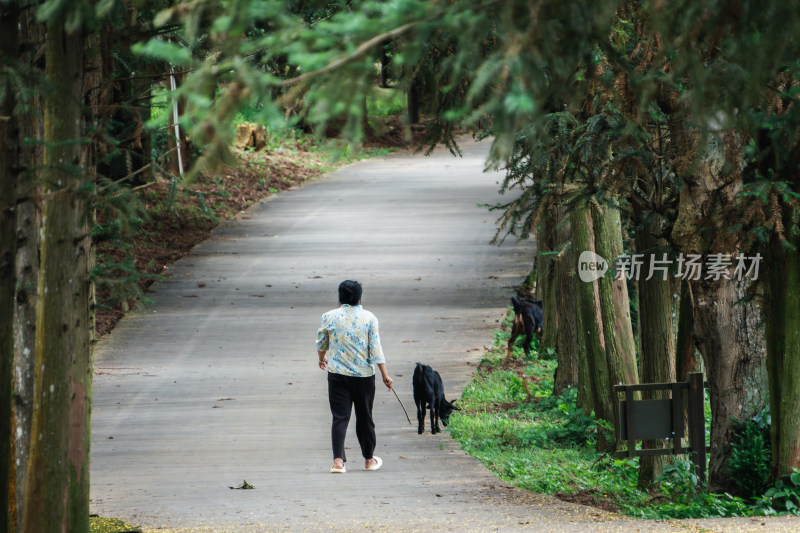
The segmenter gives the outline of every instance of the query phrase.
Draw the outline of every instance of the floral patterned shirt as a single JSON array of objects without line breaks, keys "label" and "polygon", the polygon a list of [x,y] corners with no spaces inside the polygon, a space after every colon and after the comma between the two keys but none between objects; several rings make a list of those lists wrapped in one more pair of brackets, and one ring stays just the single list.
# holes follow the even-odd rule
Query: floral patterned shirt
[{"label": "floral patterned shirt", "polygon": [[316,346],[319,351],[330,351],[328,371],[332,373],[361,377],[373,376],[375,372],[373,365],[386,363],[379,338],[378,319],[370,312],[363,309],[361,305],[353,306],[345,304],[322,315],[321,326],[318,331]]}]

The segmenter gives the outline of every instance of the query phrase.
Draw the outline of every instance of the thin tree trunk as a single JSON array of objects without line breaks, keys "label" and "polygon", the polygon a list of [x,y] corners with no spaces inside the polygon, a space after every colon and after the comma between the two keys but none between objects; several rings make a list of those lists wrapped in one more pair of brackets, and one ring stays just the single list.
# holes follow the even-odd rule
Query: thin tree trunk
[{"label": "thin tree trunk", "polygon": [[380,68],[379,87],[384,88],[389,88],[388,84],[389,76],[389,69],[390,61],[388,55],[388,50],[391,42],[386,42],[381,45],[380,54]]},{"label": "thin tree trunk", "polygon": [[553,252],[555,245],[556,217],[553,209],[547,209],[541,225],[537,233],[537,298],[542,299],[544,330],[540,344],[540,353],[547,353],[548,348],[555,351],[558,327],[558,318],[555,285],[554,256],[548,252]]},{"label": "thin tree trunk", "polygon": [[[586,364],[584,368],[579,367],[579,387],[587,386],[591,392],[592,408],[597,418],[615,423],[615,402],[606,356],[606,342],[604,334],[604,327],[600,305],[598,281],[586,282],[577,279],[577,298],[583,335],[581,336],[586,354]],[[571,215],[571,227],[574,259],[577,261],[584,250],[594,252],[595,246],[594,240],[595,232],[590,209],[586,204],[574,208]],[[615,437],[601,430],[597,442],[597,450],[601,452],[613,451],[616,446]],[[585,385],[581,383],[584,371],[586,376]]]},{"label": "thin tree trunk", "polygon": [[419,82],[414,78],[409,85],[407,95],[407,107],[409,124],[413,125],[419,123],[420,117],[420,93]]},{"label": "thin tree trunk", "polygon": [[79,185],[83,166],[81,136],[82,130],[83,62],[84,42],[81,33],[68,34],[64,29],[63,20],[48,24],[45,50],[47,82],[60,90],[47,95],[44,122],[44,139],[46,148],[45,193],[42,210],[41,270],[39,275],[32,430],[22,528],[25,533],[40,533],[88,530],[88,499],[86,503],[86,516],[70,516],[70,479],[78,480],[88,460],[88,448],[86,457],[71,457],[69,453],[74,412],[88,408],[81,390],[73,388],[76,360],[86,358],[84,337],[88,330],[86,320],[89,303],[84,285],[88,283],[88,254],[85,248],[87,203]]},{"label": "thin tree trunk", "polygon": [[688,282],[683,279],[680,283],[680,298],[678,318],[679,319],[676,346],[676,381],[687,381],[689,373],[700,371],[700,365],[696,355],[696,350],[694,340],[694,331],[692,308],[692,298]]},{"label": "thin tree trunk", "polygon": [[[574,260],[571,248],[566,248],[559,253],[555,260],[554,270],[555,274],[554,293],[557,300],[558,322],[556,349],[558,360],[554,381],[554,395],[560,395],[568,387],[578,387],[579,346],[583,344],[578,342],[579,337],[578,320],[578,308],[576,304],[576,293],[575,282],[576,278],[573,268]],[[555,240],[557,247],[564,243],[569,241],[571,229],[569,223],[565,220],[566,214],[564,208],[559,208],[558,223]]]},{"label": "thin tree trunk", "polygon": [[[191,151],[189,145],[189,141],[185,129],[179,125],[178,130],[178,136],[175,135],[175,120],[172,100],[170,100],[169,115],[169,133],[167,145],[170,151],[168,168],[173,175],[177,177],[182,177],[180,173],[181,167],[185,173],[191,164]],[[179,97],[177,103],[177,107],[178,121],[183,116],[186,105],[184,97]],[[180,88],[185,74],[179,73],[174,74],[176,89]],[[178,151],[178,143],[181,147]],[[178,96],[172,95],[173,99]]]},{"label": "thin tree trunk", "polygon": [[[674,351],[671,282],[671,277],[655,271],[649,280],[643,275],[637,282],[639,302],[639,347],[642,383],[665,383],[675,381],[675,355]],[[643,255],[643,263],[649,267],[652,260],[662,260],[664,241],[653,236],[653,232],[660,230],[660,224],[652,223],[639,228],[635,237],[636,252]],[[661,474],[662,469],[669,461],[668,456],[642,456],[640,460],[638,485],[646,488]],[[645,441],[644,448],[664,448],[664,441]],[[657,393],[643,394],[644,399],[654,399],[667,398],[669,393]],[[648,275],[652,272],[647,268]]]},{"label": "thin tree trunk", "polygon": [[[5,99],[0,102],[0,181],[0,528],[5,529],[9,523],[9,495],[15,501],[16,489],[13,484],[11,464],[12,406],[12,368],[14,345],[14,327],[15,261],[17,242],[15,219],[16,197],[15,182],[20,171],[19,152],[19,130],[14,111],[15,105],[13,95],[7,94]],[[17,2],[0,5],[0,58],[16,58],[19,54],[19,34],[18,29],[19,11]]]}]

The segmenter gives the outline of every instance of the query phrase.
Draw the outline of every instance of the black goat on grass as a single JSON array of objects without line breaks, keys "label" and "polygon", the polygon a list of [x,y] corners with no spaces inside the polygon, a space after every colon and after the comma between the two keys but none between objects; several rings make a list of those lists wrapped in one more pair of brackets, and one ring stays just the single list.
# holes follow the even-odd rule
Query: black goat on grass
[{"label": "black goat on grass", "polygon": [[418,434],[423,434],[426,410],[430,407],[431,434],[434,434],[441,431],[439,425],[439,418],[446,427],[450,415],[455,410],[460,410],[454,405],[455,400],[451,403],[445,399],[444,387],[439,373],[427,365],[417,363],[412,378],[414,400],[417,408],[418,428]]},{"label": "black goat on grass", "polygon": [[524,345],[523,346],[526,356],[530,357],[530,344],[534,333],[538,335],[540,342],[543,331],[543,316],[542,301],[523,298],[518,299],[512,296],[511,301],[515,314],[510,338],[508,342],[507,356],[511,356],[513,344],[518,336],[525,335]]}]

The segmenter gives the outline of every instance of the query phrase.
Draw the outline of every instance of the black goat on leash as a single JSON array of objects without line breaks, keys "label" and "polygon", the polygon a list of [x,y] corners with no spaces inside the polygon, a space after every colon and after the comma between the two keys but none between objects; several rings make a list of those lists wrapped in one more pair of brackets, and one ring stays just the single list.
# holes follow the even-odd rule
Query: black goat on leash
[{"label": "black goat on leash", "polygon": [[455,400],[451,403],[445,399],[444,387],[439,373],[427,365],[417,363],[412,377],[413,395],[417,409],[418,427],[418,434],[423,434],[426,410],[430,407],[431,434],[434,434],[441,431],[438,423],[440,418],[445,427],[452,412],[460,409],[454,405]]}]

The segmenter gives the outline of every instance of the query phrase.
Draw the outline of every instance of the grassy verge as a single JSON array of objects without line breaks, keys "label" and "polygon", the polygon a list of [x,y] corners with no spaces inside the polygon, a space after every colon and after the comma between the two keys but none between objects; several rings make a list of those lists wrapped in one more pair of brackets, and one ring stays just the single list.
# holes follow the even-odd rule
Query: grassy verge
[{"label": "grassy verge", "polygon": [[596,453],[594,448],[599,422],[575,408],[576,392],[570,388],[561,396],[552,396],[555,360],[527,358],[518,346],[510,358],[504,357],[512,313],[504,321],[504,331],[497,331],[494,346],[485,355],[472,382],[464,389],[459,405],[463,411],[453,413],[447,428],[462,447],[499,477],[523,489],[554,495],[562,499],[642,518],[659,519],[698,518],[785,514],[799,514],[795,503],[800,495],[800,474],[796,474],[758,497],[747,500],[727,494],[708,493],[700,486],[689,461],[680,459],[666,468],[655,485],[645,490],[638,489],[638,459],[617,459]]}]

